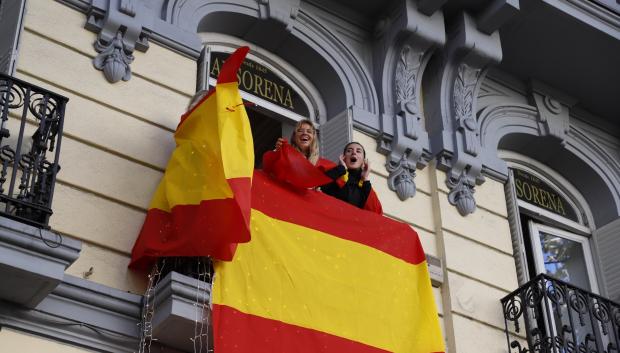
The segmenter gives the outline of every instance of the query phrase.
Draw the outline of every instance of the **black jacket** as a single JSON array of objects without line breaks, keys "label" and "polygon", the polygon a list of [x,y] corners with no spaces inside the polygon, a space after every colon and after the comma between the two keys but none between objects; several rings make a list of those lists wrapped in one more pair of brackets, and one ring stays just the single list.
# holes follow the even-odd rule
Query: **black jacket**
[{"label": "black jacket", "polygon": [[347,170],[344,166],[340,165],[324,172],[334,181],[321,187],[322,192],[329,195],[351,204],[359,208],[363,208],[367,200],[371,190],[371,185],[370,181],[362,181],[361,176],[361,170]]}]

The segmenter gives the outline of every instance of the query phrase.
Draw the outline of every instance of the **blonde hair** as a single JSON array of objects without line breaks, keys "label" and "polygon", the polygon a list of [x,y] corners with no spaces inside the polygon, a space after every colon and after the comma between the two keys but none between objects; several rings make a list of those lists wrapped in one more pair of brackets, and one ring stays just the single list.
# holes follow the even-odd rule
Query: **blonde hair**
[{"label": "blonde hair", "polygon": [[[292,133],[290,140],[290,144],[296,149],[300,152],[304,154],[307,159],[314,165],[316,164],[319,158],[319,148],[317,131],[312,121],[308,119],[305,119],[298,121]],[[295,137],[298,129],[304,124],[308,125],[312,127],[313,134],[313,138],[311,144],[307,153],[305,153],[301,150],[299,146],[296,145],[295,141]]]}]

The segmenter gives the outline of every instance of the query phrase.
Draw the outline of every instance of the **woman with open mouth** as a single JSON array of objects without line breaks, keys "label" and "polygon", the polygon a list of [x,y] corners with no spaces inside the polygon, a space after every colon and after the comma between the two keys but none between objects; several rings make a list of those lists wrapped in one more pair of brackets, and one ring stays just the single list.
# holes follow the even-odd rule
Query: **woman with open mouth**
[{"label": "woman with open mouth", "polygon": [[382,208],[377,196],[372,188],[369,178],[370,172],[370,167],[365,155],[365,151],[362,145],[357,142],[350,142],[345,147],[343,153],[340,157],[340,164],[336,167],[326,171],[327,175],[335,181],[321,187],[321,190],[325,193],[360,208],[382,214]]}]

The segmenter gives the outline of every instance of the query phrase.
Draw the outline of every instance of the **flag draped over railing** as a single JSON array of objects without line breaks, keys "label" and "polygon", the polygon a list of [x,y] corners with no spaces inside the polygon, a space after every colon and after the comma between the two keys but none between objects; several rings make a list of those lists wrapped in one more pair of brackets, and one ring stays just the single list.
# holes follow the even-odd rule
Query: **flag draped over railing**
[{"label": "flag draped over railing", "polygon": [[332,352],[386,352],[419,353],[444,352],[444,347],[425,257],[417,234],[410,226],[355,207],[314,190],[294,190],[257,171],[253,177],[251,222],[252,242],[239,245],[233,261],[217,263],[213,295],[214,346],[217,353]]},{"label": "flag draped over railing", "polygon": [[209,256],[222,260],[231,260],[236,244],[249,241],[250,201],[251,179],[254,166],[253,141],[248,117],[239,93],[237,81],[237,72],[248,51],[249,47],[241,47],[231,55],[222,67],[215,88],[190,111],[184,115],[175,133],[176,148],[169,161],[162,179],[151,201],[144,224],[133,249],[130,267],[145,268],[154,262],[156,258],[166,256]]},{"label": "flag draped over railing", "polygon": [[[315,353],[369,352],[427,353],[444,352],[444,347],[425,257],[417,234],[410,226],[355,207],[311,188],[324,181],[318,174],[301,172],[299,165],[288,153],[298,153],[286,145],[278,154],[271,154],[271,177],[260,171],[253,171],[253,144],[248,118],[238,91],[236,72],[249,49],[240,47],[223,65],[215,90],[184,117],[174,135],[177,144],[149,208],[144,225],[133,249],[131,267],[143,268],[163,256],[210,256],[218,260],[215,264],[215,281],[213,285],[213,308],[214,348],[217,353]],[[295,179],[297,171],[308,178],[303,180]]]}]

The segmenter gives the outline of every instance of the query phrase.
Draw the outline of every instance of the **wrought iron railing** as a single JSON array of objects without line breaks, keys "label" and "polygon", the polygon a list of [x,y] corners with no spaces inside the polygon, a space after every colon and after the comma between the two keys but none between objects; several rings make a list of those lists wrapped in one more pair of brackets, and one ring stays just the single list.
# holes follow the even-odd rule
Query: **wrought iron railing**
[{"label": "wrought iron railing", "polygon": [[68,99],[59,95],[10,76],[0,75],[0,215],[33,225],[48,228],[48,221],[52,213],[51,204],[57,172],[60,168],[58,164],[65,108]]},{"label": "wrought iron railing", "polygon": [[505,328],[509,352],[522,353],[618,353],[620,345],[620,304],[546,275],[542,273],[501,300],[505,322]]}]

